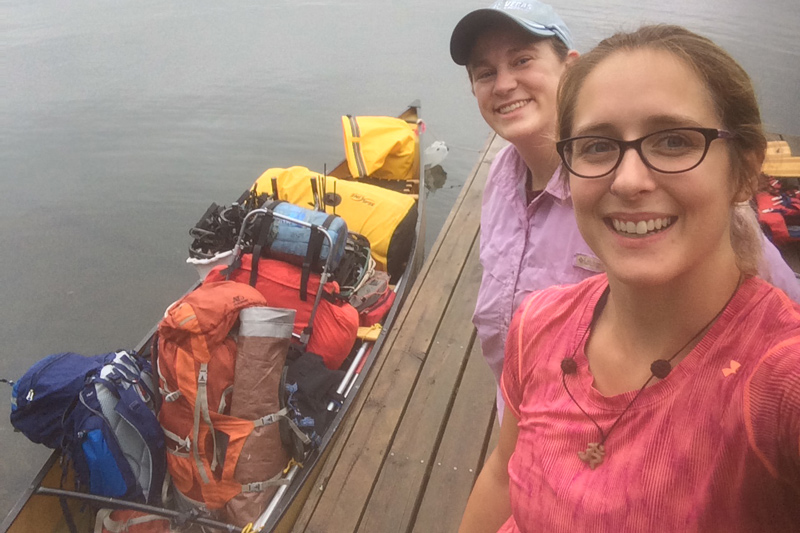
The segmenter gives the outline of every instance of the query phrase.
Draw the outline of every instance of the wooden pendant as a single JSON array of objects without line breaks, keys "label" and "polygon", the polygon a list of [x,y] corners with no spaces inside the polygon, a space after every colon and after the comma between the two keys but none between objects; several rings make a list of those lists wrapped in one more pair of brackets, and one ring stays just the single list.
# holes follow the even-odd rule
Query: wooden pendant
[{"label": "wooden pendant", "polygon": [[605,456],[605,449],[603,444],[593,442],[588,444],[586,451],[578,453],[579,458],[584,462],[589,465],[590,469],[594,470],[598,466],[602,464]]}]

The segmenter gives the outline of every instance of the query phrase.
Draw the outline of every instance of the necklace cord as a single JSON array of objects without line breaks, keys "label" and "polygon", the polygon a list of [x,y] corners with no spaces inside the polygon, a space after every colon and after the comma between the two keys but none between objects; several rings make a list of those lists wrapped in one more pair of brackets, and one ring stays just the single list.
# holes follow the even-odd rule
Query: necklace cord
[{"label": "necklace cord", "polygon": [[[575,365],[573,371],[569,372],[563,370],[563,360],[562,363],[562,384],[567,394],[571,400],[586,417],[590,420],[600,433],[601,438],[599,445],[603,446],[611,433],[636,400],[657,374],[652,370],[659,361],[664,361],[669,367],[665,374],[659,377],[663,379],[668,375],[671,370],[671,362],[685,349],[712,326],[727,308],[730,303],[737,292],[743,281],[744,276],[741,274],[735,289],[723,307],[716,313],[714,317],[667,360],[656,360],[651,366],[651,375],[634,396],[622,412],[609,428],[607,432],[602,429],[598,423],[577,401],[569,389],[566,382],[566,377],[567,373],[573,373],[577,374],[577,368]],[[569,359],[573,361],[578,350],[588,335],[595,321],[600,316],[597,308],[592,317],[591,323],[582,336]],[[607,297],[607,293],[602,296],[599,302]]]}]

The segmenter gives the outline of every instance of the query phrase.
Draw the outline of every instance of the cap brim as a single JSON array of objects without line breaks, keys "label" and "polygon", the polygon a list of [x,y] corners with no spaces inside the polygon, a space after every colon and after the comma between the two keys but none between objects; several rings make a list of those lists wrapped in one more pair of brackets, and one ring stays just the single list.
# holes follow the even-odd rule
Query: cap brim
[{"label": "cap brim", "polygon": [[514,23],[527,32],[542,37],[560,37],[555,33],[546,29],[532,28],[512,15],[490,8],[485,8],[473,11],[463,17],[455,27],[451,36],[450,45],[451,57],[456,64],[464,66],[468,63],[472,48],[478,35],[488,27],[498,22],[509,21]]}]

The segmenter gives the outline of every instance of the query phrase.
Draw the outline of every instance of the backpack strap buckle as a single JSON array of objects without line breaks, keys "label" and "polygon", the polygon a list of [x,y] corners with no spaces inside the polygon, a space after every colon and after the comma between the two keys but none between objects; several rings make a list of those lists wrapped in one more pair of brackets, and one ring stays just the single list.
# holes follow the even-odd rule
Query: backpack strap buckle
[{"label": "backpack strap buckle", "polygon": [[262,492],[271,487],[280,486],[289,484],[289,480],[284,478],[281,471],[277,475],[270,479],[264,481],[248,483],[242,485],[242,493]]}]

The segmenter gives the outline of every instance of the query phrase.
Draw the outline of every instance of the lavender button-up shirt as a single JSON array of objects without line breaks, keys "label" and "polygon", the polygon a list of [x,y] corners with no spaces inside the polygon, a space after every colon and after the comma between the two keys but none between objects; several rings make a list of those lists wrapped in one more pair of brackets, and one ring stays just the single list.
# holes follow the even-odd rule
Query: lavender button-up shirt
[{"label": "lavender button-up shirt", "polygon": [[[480,235],[480,261],[484,269],[473,320],[484,356],[499,384],[502,371],[505,341],[513,313],[529,293],[555,285],[575,283],[603,271],[602,264],[584,241],[577,228],[570,195],[559,179],[560,167],[554,173],[543,192],[527,206],[524,187],[527,167],[514,146],[510,145],[500,151],[492,164],[483,196]],[[764,237],[764,257],[769,270],[767,279],[785,292],[795,301],[800,302],[800,284],[775,247]],[[502,399],[498,394],[498,406],[502,413]]]}]

